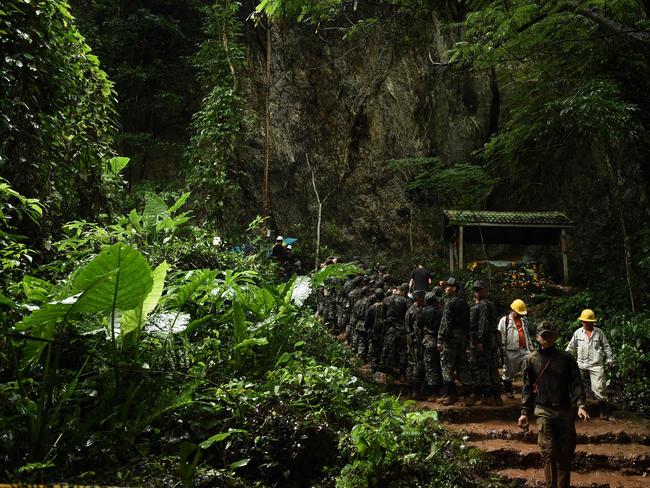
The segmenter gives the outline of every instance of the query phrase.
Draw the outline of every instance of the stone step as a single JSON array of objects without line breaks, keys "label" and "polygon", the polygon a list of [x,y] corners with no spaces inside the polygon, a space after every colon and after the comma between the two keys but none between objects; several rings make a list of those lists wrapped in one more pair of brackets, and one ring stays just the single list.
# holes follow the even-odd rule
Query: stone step
[{"label": "stone step", "polygon": [[[643,445],[632,443],[630,444],[582,444],[577,446],[573,464],[573,469],[577,472],[588,472],[596,470],[605,471],[616,471],[626,475],[650,475],[650,447]],[[496,469],[541,467],[542,463],[541,453],[537,445],[514,440],[490,439],[489,440],[471,441],[468,445],[481,450],[486,454],[492,468]]]},{"label": "stone step", "polygon": [[518,418],[521,410],[521,404],[519,399],[510,399],[504,398],[504,405],[500,407],[479,405],[471,407],[465,407],[459,402],[455,404],[447,406],[442,405],[436,401],[423,401],[417,402],[417,407],[436,410],[440,420],[450,423],[464,424],[471,423],[481,423],[492,420],[511,421]]},{"label": "stone step", "polygon": [[[650,422],[640,419],[612,419],[608,421],[597,419],[593,419],[587,423],[576,421],[577,439],[578,444],[596,444],[615,443],[619,444],[634,443],[650,446]],[[537,431],[535,422],[531,423],[529,432],[524,436],[524,432],[516,425],[516,419],[511,418],[507,421],[493,420],[487,420],[483,422],[462,424],[456,423],[446,423],[445,427],[449,430],[468,437],[470,441],[493,439],[511,439],[531,443],[537,443]]]},{"label": "stone step", "polygon": [[[587,487],[592,488],[648,488],[650,485],[650,478],[645,476],[625,475],[610,471],[594,471],[587,473],[581,473],[573,472],[571,476],[571,486],[577,488]],[[537,488],[544,486],[544,472],[540,469],[505,469],[497,472],[498,476],[505,480],[518,480],[522,486]]]}]

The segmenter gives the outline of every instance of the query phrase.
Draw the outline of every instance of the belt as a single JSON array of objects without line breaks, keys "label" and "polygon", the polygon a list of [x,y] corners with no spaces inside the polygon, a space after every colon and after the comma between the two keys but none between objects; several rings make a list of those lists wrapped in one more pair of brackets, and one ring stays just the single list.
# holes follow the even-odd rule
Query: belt
[{"label": "belt", "polygon": [[571,407],[571,404],[563,403],[557,403],[547,402],[541,403],[543,402],[537,402],[536,405],[537,405],[548,408],[567,408]]}]

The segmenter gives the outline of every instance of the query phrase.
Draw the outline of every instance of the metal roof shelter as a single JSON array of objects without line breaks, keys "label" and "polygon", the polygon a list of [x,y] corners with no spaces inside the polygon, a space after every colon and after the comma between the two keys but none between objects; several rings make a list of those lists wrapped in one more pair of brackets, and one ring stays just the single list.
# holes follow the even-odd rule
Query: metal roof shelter
[{"label": "metal roof shelter", "polygon": [[568,281],[568,267],[566,229],[574,227],[574,223],[563,212],[528,212],[456,210],[449,209],[443,210],[445,239],[449,242],[450,271],[454,271],[456,262],[459,270],[464,267],[464,259],[463,248],[465,243],[484,244],[511,244],[526,245],[530,244],[553,245],[560,245],[563,260],[564,282]]}]

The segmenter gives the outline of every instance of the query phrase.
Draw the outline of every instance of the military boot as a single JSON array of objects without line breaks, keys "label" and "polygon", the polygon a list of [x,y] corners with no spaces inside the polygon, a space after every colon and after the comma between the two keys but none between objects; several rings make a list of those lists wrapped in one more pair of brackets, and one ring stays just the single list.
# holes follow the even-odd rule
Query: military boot
[{"label": "military boot", "polygon": [[446,406],[451,405],[456,403],[458,399],[455,393],[452,388],[452,383],[446,382],[443,386],[443,395],[441,399],[441,404]]},{"label": "military boot", "polygon": [[465,407],[471,407],[475,405],[476,403],[476,396],[474,392],[472,391],[471,387],[465,386],[463,386],[463,394],[464,398],[463,403]]},{"label": "military boot", "polygon": [[505,380],[503,381],[504,389],[507,398],[512,399],[514,398],[514,393],[513,388],[512,381]]},{"label": "military boot", "polygon": [[476,396],[480,399],[476,403],[477,405],[490,406],[494,406],[494,401],[492,391],[490,387],[482,386],[484,387],[477,387],[476,392]]},{"label": "military boot", "polygon": [[607,402],[604,400],[599,400],[599,410],[600,414],[599,415],[600,419],[607,420],[609,420],[609,412]]},{"label": "military boot", "polygon": [[493,403],[495,406],[502,407],[504,404],[503,400],[501,396],[501,393],[497,391],[494,391],[493,394]]}]

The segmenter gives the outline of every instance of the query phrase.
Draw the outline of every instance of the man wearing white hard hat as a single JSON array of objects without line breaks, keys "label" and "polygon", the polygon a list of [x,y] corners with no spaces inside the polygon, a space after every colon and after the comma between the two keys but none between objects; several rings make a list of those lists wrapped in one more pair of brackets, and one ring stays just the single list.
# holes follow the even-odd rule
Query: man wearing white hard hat
[{"label": "man wearing white hard hat", "polygon": [[503,373],[502,377],[504,386],[504,390],[508,398],[514,398],[514,395],[512,383],[516,375],[521,372],[523,362],[527,355],[534,350],[529,334],[526,320],[527,310],[525,303],[520,299],[515,299],[511,305],[511,312],[507,315],[501,318],[498,325],[498,330],[500,334],[504,353],[504,358]]},{"label": "man wearing white hard hat", "polygon": [[571,340],[567,346],[566,351],[577,357],[577,362],[581,373],[584,378],[588,379],[593,393],[599,403],[601,418],[608,419],[605,371],[605,366],[613,367],[613,352],[602,329],[594,325],[597,321],[594,311],[585,308],[578,319],[582,323],[582,327],[576,330]]},{"label": "man wearing white hard hat", "polygon": [[287,261],[287,256],[286,249],[284,245],[284,238],[280,235],[278,235],[274,245],[271,252],[271,256],[278,261],[279,264],[282,265]]}]

